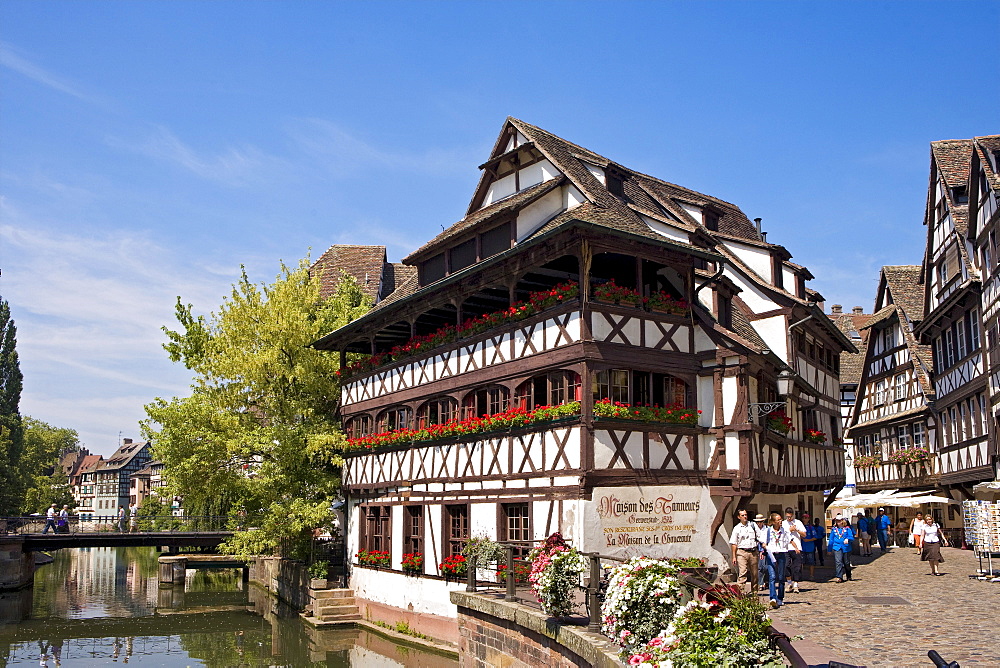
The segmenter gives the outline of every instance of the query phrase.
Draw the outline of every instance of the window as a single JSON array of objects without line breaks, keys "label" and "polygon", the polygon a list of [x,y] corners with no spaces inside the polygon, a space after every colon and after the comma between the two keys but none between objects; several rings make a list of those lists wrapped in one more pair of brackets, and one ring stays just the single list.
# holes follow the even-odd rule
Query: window
[{"label": "window", "polygon": [[911,444],[910,431],[908,425],[897,426],[897,441],[899,449],[906,449],[910,448]]},{"label": "window", "polygon": [[580,375],[571,371],[557,371],[547,374],[537,376],[526,381],[519,386],[516,391],[517,405],[530,409],[544,405],[557,405],[580,400]]},{"label": "window", "polygon": [[953,334],[951,327],[945,331],[945,335],[944,339],[945,343],[945,368],[948,368],[954,365],[955,361],[955,354]]},{"label": "window", "polygon": [[954,337],[957,344],[957,360],[963,359],[967,353],[967,341],[966,322],[965,318],[960,318],[954,325],[955,333]]},{"label": "window", "polygon": [[428,426],[445,424],[457,418],[458,404],[457,400],[451,397],[439,397],[430,400],[421,406],[418,412],[418,423],[421,428]]},{"label": "window", "polygon": [[529,504],[525,503],[501,504],[500,530],[499,534],[502,541],[515,542],[524,542],[523,546],[514,549],[514,556],[518,559],[523,559],[531,549],[530,513]]},{"label": "window", "polygon": [[719,294],[718,303],[718,318],[719,324],[726,328],[732,329],[732,313],[733,309],[732,304],[732,299],[729,297],[725,297]]},{"label": "window", "polygon": [[947,282],[948,278],[948,270],[947,257],[942,257],[941,261],[937,268],[937,273],[939,288],[944,286]]},{"label": "window", "polygon": [[959,404],[959,420],[960,418],[959,428],[960,440],[967,440],[968,436],[967,428],[968,426],[968,419],[966,405],[964,402]]},{"label": "window", "polygon": [[391,551],[391,506],[369,506],[367,510],[366,536],[363,537],[362,543],[368,551]]},{"label": "window", "polygon": [[511,231],[510,223],[506,223],[486,232],[481,235],[481,254],[484,259],[508,249],[511,247]]},{"label": "window", "polygon": [[628,403],[630,399],[629,394],[629,371],[621,369],[600,370],[594,374],[594,400],[606,399],[616,402]]},{"label": "window", "polygon": [[424,553],[424,538],[423,506],[404,506],[404,553]]},{"label": "window", "polygon": [[895,342],[894,331],[893,327],[888,327],[883,330],[883,351],[887,351],[891,349],[895,346]]},{"label": "window", "polygon": [[506,411],[509,406],[509,391],[503,386],[491,386],[473,391],[466,395],[463,405],[463,413],[466,418],[497,414]]},{"label": "window", "polygon": [[969,200],[968,191],[967,187],[963,185],[953,188],[952,194],[956,204],[967,204]]},{"label": "window", "polygon": [[913,443],[914,447],[922,448],[927,447],[925,425],[921,422],[913,424],[912,429]]},{"label": "window", "polygon": [[887,384],[885,379],[879,379],[875,385],[875,390],[874,405],[879,406],[886,403],[886,386]]},{"label": "window", "polygon": [[378,423],[378,428],[380,432],[385,432],[405,428],[410,426],[411,411],[408,407],[402,406],[396,406],[388,409],[379,416]]},{"label": "window", "polygon": [[956,408],[954,406],[949,409],[948,414],[950,418],[950,427],[952,438],[952,442],[954,443],[962,440],[959,435],[958,428],[958,417]]},{"label": "window", "polygon": [[968,329],[970,337],[970,351],[977,351],[980,347],[980,340],[978,310],[973,308],[967,315],[968,325]]},{"label": "window", "polygon": [[469,537],[469,507],[465,505],[450,505],[445,507],[447,530],[447,538],[444,551],[446,557],[461,554],[464,547]]},{"label": "window", "polygon": [[899,401],[907,398],[907,387],[905,374],[898,374],[895,378],[895,400]]},{"label": "window", "polygon": [[477,259],[477,241],[474,237],[456,246],[450,250],[450,273],[454,273],[474,264]]},{"label": "window", "polygon": [[445,277],[446,273],[446,268],[445,255],[441,253],[430,258],[422,263],[420,267],[420,281],[421,285],[426,285]]},{"label": "window", "polygon": [[371,435],[373,430],[373,421],[370,415],[365,414],[350,418],[347,422],[346,429],[346,433],[349,438],[356,438]]}]

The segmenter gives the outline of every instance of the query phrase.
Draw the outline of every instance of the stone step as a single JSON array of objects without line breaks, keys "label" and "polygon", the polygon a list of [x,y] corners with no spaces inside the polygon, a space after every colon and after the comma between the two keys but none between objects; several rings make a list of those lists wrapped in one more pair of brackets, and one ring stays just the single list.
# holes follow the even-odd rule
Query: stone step
[{"label": "stone step", "polygon": [[317,620],[321,622],[348,622],[360,620],[361,616],[357,613],[347,614],[323,615],[317,617]]},{"label": "stone step", "polygon": [[343,615],[359,615],[359,607],[355,605],[339,605],[337,606],[323,606],[318,609],[318,617],[325,618],[332,615],[334,616]]},{"label": "stone step", "polygon": [[324,590],[314,590],[314,597],[318,600],[345,598],[354,598],[354,593],[352,589],[326,589]]}]

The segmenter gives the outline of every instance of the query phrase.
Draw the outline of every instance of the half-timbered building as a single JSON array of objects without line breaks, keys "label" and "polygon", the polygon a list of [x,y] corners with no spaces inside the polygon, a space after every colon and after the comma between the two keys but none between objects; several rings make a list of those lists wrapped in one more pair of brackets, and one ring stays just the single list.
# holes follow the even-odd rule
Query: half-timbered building
[{"label": "half-timbered building", "polygon": [[923,291],[919,281],[921,269],[920,265],[884,266],[881,271],[874,312],[863,328],[867,333],[866,351],[849,433],[854,445],[853,464],[858,492],[871,492],[887,489],[932,489],[937,480],[937,424],[932,409],[934,393],[930,380],[932,363],[930,347],[919,344],[912,329],[923,320]]},{"label": "half-timbered building", "polygon": [[988,244],[990,223],[995,224],[995,211],[985,223],[986,244],[977,244],[977,224],[981,211],[987,211],[995,199],[985,198],[985,208],[980,206],[981,198],[976,197],[975,214],[970,217],[970,175],[975,156],[981,155],[976,140],[932,141],[930,175],[925,220],[927,240],[923,269],[925,319],[914,330],[922,342],[933,346],[933,382],[942,440],[936,463],[940,486],[971,496],[971,485],[994,477],[996,452],[995,421],[990,407],[987,360],[984,356],[982,306],[984,300],[981,261]]},{"label": "half-timbered building", "polygon": [[423,556],[407,577],[354,565],[350,581],[359,597],[421,612],[450,615],[440,566],[477,534],[528,545],[557,530],[580,549],[608,554],[705,557],[718,566],[728,563],[727,532],[737,507],[763,513],[790,505],[806,510],[823,509],[824,495],[844,485],[844,450],[834,443],[841,436],[839,353],[857,349],[820,309],[821,296],[805,285],[812,276],[733,204],[641,173],[510,117],[487,160],[465,216],[402,261],[414,270],[366,314],[313,344],[341,355],[341,412],[349,443],[343,468],[349,553],[401,572],[406,553]]},{"label": "half-timbered building", "polygon": [[865,313],[863,307],[855,306],[850,313],[844,312],[842,305],[836,304],[831,306],[829,318],[856,346],[859,352],[845,352],[840,355],[840,391],[841,423],[844,435],[842,441],[845,452],[849,455],[845,462],[845,489],[841,491],[841,496],[852,495],[857,489],[855,470],[852,464],[855,453],[853,441],[848,430],[853,420],[854,409],[865,358],[868,330],[864,328],[872,314]]}]

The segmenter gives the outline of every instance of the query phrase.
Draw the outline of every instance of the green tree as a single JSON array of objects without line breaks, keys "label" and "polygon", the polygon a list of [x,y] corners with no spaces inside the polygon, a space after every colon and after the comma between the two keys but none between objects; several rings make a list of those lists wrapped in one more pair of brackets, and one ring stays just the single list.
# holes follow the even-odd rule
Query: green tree
[{"label": "green tree", "polygon": [[7,301],[0,298],[0,515],[11,515],[16,513],[22,504],[25,487],[24,472],[21,462],[23,447],[23,432],[19,404],[23,380],[16,348],[16,327],[11,315]]},{"label": "green tree", "polygon": [[178,298],[176,314],[180,330],[164,329],[169,341],[163,346],[173,361],[182,363],[195,374],[191,397],[156,400],[146,406],[145,434],[154,440],[155,456],[164,463],[169,494],[182,496],[187,514],[228,514],[234,523],[252,526],[258,530],[240,533],[224,547],[233,553],[256,554],[274,552],[280,545],[330,521],[329,506],[340,483],[335,468],[340,462],[335,450],[343,441],[334,417],[340,391],[335,374],[340,362],[333,356],[308,347],[310,342],[363,314],[371,306],[355,280],[343,273],[337,292],[327,301],[319,297],[319,277],[310,277],[305,259],[294,270],[283,265],[273,285],[252,284],[244,272],[216,314],[197,316]]},{"label": "green tree", "polygon": [[80,450],[80,446],[77,432],[72,429],[55,427],[26,415],[22,420],[23,430],[23,449],[20,466],[26,491],[19,512],[25,514],[44,511],[51,503],[75,505],[68,478],[58,465],[60,459],[64,453]]}]

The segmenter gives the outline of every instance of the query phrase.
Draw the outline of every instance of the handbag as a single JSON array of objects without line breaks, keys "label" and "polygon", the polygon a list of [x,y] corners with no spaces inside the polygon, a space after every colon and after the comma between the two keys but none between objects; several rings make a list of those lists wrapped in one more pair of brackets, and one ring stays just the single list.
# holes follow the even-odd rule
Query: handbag
[{"label": "handbag", "polygon": [[908,544],[912,546],[913,544],[914,546],[915,542],[914,536],[912,533],[908,534]]}]

